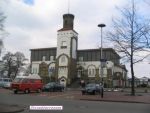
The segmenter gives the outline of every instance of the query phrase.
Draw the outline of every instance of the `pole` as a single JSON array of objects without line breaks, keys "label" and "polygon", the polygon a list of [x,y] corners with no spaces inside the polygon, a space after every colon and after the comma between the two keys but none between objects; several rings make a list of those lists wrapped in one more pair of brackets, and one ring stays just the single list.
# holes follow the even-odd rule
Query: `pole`
[{"label": "pole", "polygon": [[102,28],[106,26],[105,24],[100,24],[97,26],[101,28],[101,53],[99,54],[101,54],[100,58],[101,56],[100,62],[101,62],[100,66],[101,64],[101,74],[100,72],[101,76],[101,85],[102,83],[101,92],[101,98],[103,98],[103,89],[104,91],[103,86],[104,86],[103,81],[103,68],[102,64],[103,60],[103,49],[102,51],[103,45],[103,39]]},{"label": "pole", "polygon": [[[103,52],[102,47],[103,49],[102,40],[103,42],[102,33],[102,26],[101,28],[101,61],[103,58]],[[101,80],[103,86],[103,73],[102,60],[101,62]]]}]

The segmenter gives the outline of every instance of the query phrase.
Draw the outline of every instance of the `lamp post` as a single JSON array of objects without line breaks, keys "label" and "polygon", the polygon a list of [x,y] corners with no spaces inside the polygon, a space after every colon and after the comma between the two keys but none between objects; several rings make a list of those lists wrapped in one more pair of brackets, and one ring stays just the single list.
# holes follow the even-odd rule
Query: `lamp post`
[{"label": "lamp post", "polygon": [[103,24],[98,24],[98,28],[99,26],[101,29],[101,54],[100,52],[101,56],[100,55],[101,59],[100,58],[101,65],[101,72],[100,70],[101,74],[101,80],[103,86],[103,69],[102,65],[103,55],[103,49],[102,51],[103,45],[103,39],[102,28],[105,27],[107,25]]}]

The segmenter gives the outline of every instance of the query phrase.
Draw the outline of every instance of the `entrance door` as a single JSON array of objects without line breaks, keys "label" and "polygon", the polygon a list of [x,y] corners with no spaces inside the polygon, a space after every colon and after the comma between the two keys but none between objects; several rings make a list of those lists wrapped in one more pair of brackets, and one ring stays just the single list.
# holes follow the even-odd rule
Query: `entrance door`
[{"label": "entrance door", "polygon": [[64,85],[65,88],[66,86],[66,80],[67,79],[64,78],[60,79],[60,84]]}]

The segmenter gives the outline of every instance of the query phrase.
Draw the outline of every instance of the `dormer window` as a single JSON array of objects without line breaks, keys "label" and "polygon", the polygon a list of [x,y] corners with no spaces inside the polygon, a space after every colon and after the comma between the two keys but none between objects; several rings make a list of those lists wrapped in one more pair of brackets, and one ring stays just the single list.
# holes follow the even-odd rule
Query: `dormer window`
[{"label": "dormer window", "polygon": [[42,59],[42,61],[45,61],[46,60],[46,56],[43,56]]},{"label": "dormer window", "polygon": [[50,61],[54,61],[54,56],[50,56]]}]

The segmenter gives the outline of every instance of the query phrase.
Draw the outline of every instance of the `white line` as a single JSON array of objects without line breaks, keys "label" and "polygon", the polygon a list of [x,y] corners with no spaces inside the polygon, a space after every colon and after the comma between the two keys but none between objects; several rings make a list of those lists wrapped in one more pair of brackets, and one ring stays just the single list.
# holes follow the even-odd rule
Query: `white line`
[{"label": "white line", "polygon": [[53,98],[66,96],[71,96],[75,94],[79,94],[78,93],[74,93],[72,94],[66,94],[53,96],[49,96],[49,98]]}]

